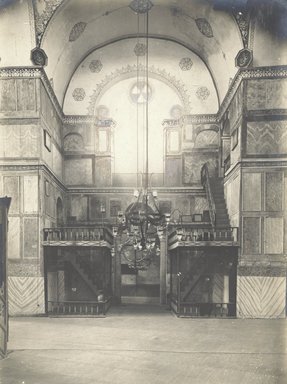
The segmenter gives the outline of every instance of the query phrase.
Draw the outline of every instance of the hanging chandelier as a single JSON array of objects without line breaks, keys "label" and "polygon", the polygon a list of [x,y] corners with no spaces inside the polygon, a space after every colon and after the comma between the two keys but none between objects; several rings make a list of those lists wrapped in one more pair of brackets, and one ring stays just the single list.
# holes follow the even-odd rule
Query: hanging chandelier
[{"label": "hanging chandelier", "polygon": [[[151,1],[147,0],[135,0],[131,2],[130,7],[137,15],[138,21],[137,41],[136,48],[141,50],[137,57],[137,80],[136,89],[143,89],[145,97],[137,99],[137,136],[139,131],[139,127],[138,110],[139,106],[144,107],[145,123],[143,127],[144,135],[144,139],[141,143],[145,154],[144,171],[141,175],[141,186],[134,191],[134,201],[126,210],[118,213],[116,226],[113,228],[114,236],[120,235],[120,242],[119,246],[121,254],[126,260],[129,267],[137,270],[146,269],[150,264],[154,258],[160,254],[160,240],[169,221],[171,215],[161,213],[158,205],[157,196],[157,192],[152,189],[151,184],[151,175],[149,175],[149,87],[149,12],[153,5]],[[139,42],[140,30],[139,32],[140,17],[144,18],[145,24],[145,45]],[[139,56],[145,56],[144,77],[139,78],[139,71],[143,69],[139,61]],[[137,183],[138,185],[139,174],[138,169],[139,165],[137,160]],[[137,146],[138,144],[138,135],[137,137]]]}]

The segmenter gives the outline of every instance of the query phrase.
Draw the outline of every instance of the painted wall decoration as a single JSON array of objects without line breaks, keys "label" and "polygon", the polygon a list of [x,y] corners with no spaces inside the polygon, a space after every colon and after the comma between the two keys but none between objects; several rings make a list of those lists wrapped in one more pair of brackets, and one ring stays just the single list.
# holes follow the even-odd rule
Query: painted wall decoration
[{"label": "painted wall decoration", "polygon": [[44,50],[38,47],[35,47],[31,52],[31,59],[34,65],[41,66],[46,66],[47,64],[48,58]]},{"label": "painted wall decoration", "polygon": [[233,13],[233,15],[238,25],[241,35],[244,48],[247,48],[248,46],[249,30],[250,16],[250,12],[246,11],[241,12],[243,11],[238,12],[236,9]]},{"label": "painted wall decoration", "polygon": [[216,131],[210,130],[203,130],[196,136],[195,141],[194,147],[197,148],[203,148],[214,147],[218,147],[219,139],[218,134]]},{"label": "painted wall decoration", "polygon": [[211,26],[208,21],[204,18],[199,18],[195,19],[196,24],[199,31],[205,36],[209,38],[212,38],[213,36],[213,31]]},{"label": "painted wall decoration", "polygon": [[[246,107],[250,110],[260,110],[267,109],[265,110],[278,109],[286,109],[287,87],[287,78],[278,79],[253,79],[248,81],[247,86],[247,94]],[[268,74],[272,75],[273,73],[270,69]]]},{"label": "painted wall decoration", "polygon": [[209,97],[210,93],[210,92],[207,87],[201,87],[197,89],[196,94],[198,98],[198,99],[202,100],[206,100]]},{"label": "painted wall decoration", "polygon": [[80,134],[76,133],[69,133],[71,134],[67,134],[64,138],[64,150],[67,151],[80,151],[84,150],[84,143],[83,138]]},{"label": "painted wall decoration", "polygon": [[85,97],[85,92],[83,88],[75,88],[72,94],[73,97],[75,101],[83,101]]},{"label": "painted wall decoration", "polygon": [[153,6],[153,3],[149,0],[133,0],[130,4],[129,6],[134,12],[139,13],[145,13],[149,11]]},{"label": "painted wall decoration", "polygon": [[183,115],[184,111],[182,106],[180,105],[176,105],[172,106],[172,107],[170,111],[170,115],[173,119],[177,120],[181,118]]},{"label": "painted wall decoration", "polygon": [[239,51],[235,59],[236,66],[240,68],[245,67],[246,67],[252,63],[253,57],[253,52],[250,50],[245,48]]},{"label": "painted wall decoration", "polygon": [[138,103],[141,104],[151,100],[152,94],[152,90],[149,84],[147,85],[145,81],[136,81],[132,86],[130,90],[130,97],[132,101],[136,104]]},{"label": "painted wall decoration", "polygon": [[78,23],[74,25],[70,33],[69,37],[69,41],[72,42],[78,39],[84,31],[87,25],[87,23],[83,22],[78,22]]},{"label": "painted wall decoration", "polygon": [[193,64],[192,60],[190,58],[186,57],[187,58],[182,58],[179,63],[179,67],[180,67],[182,71],[187,71],[191,69]]},{"label": "painted wall decoration", "polygon": [[217,153],[194,152],[192,153],[184,153],[183,160],[183,180],[184,184],[201,184],[201,169],[204,164],[208,163],[209,167],[210,175],[213,176],[215,175],[217,168]]},{"label": "painted wall decoration", "polygon": [[146,54],[147,48],[146,44],[141,43],[137,43],[134,49],[134,52],[136,56],[144,56]]},{"label": "painted wall decoration", "polygon": [[103,65],[101,61],[102,60],[96,59],[98,60],[92,60],[90,64],[89,63],[89,68],[92,73],[98,73],[102,70],[103,66]]},{"label": "painted wall decoration", "polygon": [[263,156],[283,154],[287,154],[287,125],[286,121],[260,121],[256,122],[247,122],[247,155],[259,155]]}]

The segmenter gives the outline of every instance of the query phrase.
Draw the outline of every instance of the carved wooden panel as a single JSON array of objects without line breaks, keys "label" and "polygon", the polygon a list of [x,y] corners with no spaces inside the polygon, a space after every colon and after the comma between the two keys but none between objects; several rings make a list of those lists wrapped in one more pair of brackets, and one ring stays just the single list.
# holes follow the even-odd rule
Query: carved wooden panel
[{"label": "carved wooden panel", "polygon": [[283,218],[279,218],[269,217],[264,219],[264,253],[267,254],[282,254],[283,252]]},{"label": "carved wooden panel", "polygon": [[12,198],[9,212],[12,213],[19,213],[20,207],[19,185],[19,177],[17,176],[5,176],[3,177],[4,189],[4,196],[8,196]]},{"label": "carved wooden panel", "polygon": [[243,210],[246,211],[261,211],[261,201],[262,197],[261,188],[262,190],[261,183],[261,173],[245,173],[242,175],[243,179],[243,187],[242,192],[243,206]]},{"label": "carved wooden panel", "polygon": [[281,211],[282,209],[282,202],[283,198],[282,194],[283,190],[283,186],[282,184],[283,182],[282,173],[276,172],[269,172],[267,173],[266,174],[266,196],[265,200],[266,204],[266,211]]},{"label": "carved wooden panel", "polygon": [[247,125],[247,154],[254,155],[268,155],[287,154],[287,121],[259,121],[257,122],[249,122]]},{"label": "carved wooden panel", "polygon": [[29,218],[25,217],[24,220],[24,258],[37,258],[38,256],[38,236],[39,232],[38,227],[38,218],[32,217],[34,218]]},{"label": "carved wooden panel", "polygon": [[260,234],[260,218],[254,217],[244,217],[243,220],[243,253],[248,255],[255,254],[259,254],[261,251],[260,243],[261,239]]}]

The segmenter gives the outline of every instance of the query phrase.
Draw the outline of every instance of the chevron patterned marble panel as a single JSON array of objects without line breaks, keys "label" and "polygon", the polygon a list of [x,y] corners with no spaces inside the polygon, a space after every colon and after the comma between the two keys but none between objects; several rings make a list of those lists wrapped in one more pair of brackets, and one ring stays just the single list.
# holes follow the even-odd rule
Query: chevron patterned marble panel
[{"label": "chevron patterned marble panel", "polygon": [[213,277],[213,284],[212,301],[215,303],[219,303],[223,302],[224,290],[224,276],[220,274],[216,273]]},{"label": "chevron patterned marble panel", "polygon": [[286,285],[286,277],[270,277],[248,276],[238,276],[237,281],[237,316],[241,318],[285,318]]},{"label": "chevron patterned marble panel", "polygon": [[11,316],[16,315],[30,315],[41,314],[45,313],[44,296],[44,277],[8,277],[8,291],[9,309],[9,313]]}]

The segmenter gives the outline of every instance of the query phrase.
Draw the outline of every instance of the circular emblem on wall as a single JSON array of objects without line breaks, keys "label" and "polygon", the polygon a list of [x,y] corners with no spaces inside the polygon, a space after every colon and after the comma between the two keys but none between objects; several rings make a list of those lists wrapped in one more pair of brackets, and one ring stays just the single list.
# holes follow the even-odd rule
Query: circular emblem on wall
[{"label": "circular emblem on wall", "polygon": [[153,3],[149,0],[133,0],[130,4],[129,6],[134,12],[139,13],[145,13],[149,11],[153,6]]},{"label": "circular emblem on wall", "polygon": [[201,100],[205,100],[209,97],[210,93],[210,92],[207,87],[203,86],[199,88],[198,88],[196,92],[197,97]]},{"label": "circular emblem on wall", "polygon": [[251,64],[253,59],[253,55],[251,50],[247,49],[243,49],[239,51],[235,59],[236,66],[242,68],[240,67],[245,67]]},{"label": "circular emblem on wall", "polygon": [[138,103],[140,104],[145,103],[150,101],[152,94],[152,90],[149,84],[147,86],[146,81],[142,80],[139,81],[133,84],[130,90],[130,95],[131,99],[134,103]]},{"label": "circular emblem on wall", "polygon": [[84,100],[85,96],[85,92],[83,88],[75,88],[72,94],[73,97],[75,101],[80,101]]},{"label": "circular emblem on wall", "polygon": [[34,65],[40,66],[44,66],[48,64],[47,63],[48,58],[46,54],[43,49],[39,48],[34,48],[31,52],[31,59]]},{"label": "circular emblem on wall", "polygon": [[190,70],[193,64],[192,60],[189,58],[182,58],[179,63],[179,65],[182,71],[186,71]]},{"label": "circular emblem on wall", "polygon": [[95,60],[91,61],[91,62],[89,66],[90,71],[94,73],[96,72],[97,73],[101,71],[103,67],[103,65],[101,61],[99,60]]}]

